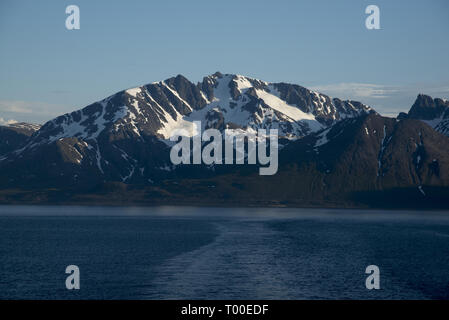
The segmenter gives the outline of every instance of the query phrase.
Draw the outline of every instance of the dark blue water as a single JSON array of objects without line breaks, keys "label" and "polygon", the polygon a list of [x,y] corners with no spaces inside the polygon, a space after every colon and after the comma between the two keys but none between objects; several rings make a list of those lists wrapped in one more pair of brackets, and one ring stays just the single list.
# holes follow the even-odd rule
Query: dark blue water
[{"label": "dark blue water", "polygon": [[[449,299],[449,212],[424,212],[419,213],[351,210],[175,208],[31,207],[16,207],[2,206],[0,210],[0,299]],[[81,290],[70,290],[65,289],[65,267],[74,264],[81,269]],[[366,290],[365,285],[365,267],[372,264],[380,266],[380,290]]]}]

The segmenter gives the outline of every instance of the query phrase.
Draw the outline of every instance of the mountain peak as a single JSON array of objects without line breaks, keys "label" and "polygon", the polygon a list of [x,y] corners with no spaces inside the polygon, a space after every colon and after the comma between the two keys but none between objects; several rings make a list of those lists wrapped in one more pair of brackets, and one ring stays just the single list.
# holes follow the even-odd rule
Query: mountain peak
[{"label": "mountain peak", "polygon": [[431,96],[430,96],[423,94],[418,94],[418,95],[413,105],[412,104],[411,112],[412,110],[414,111],[418,109],[427,108],[435,108],[435,104],[434,101]]},{"label": "mountain peak", "polygon": [[222,78],[223,76],[223,74],[221,72],[217,71],[215,73],[211,75],[211,77]]},{"label": "mountain peak", "polygon": [[438,98],[434,99],[430,96],[423,94],[419,94],[416,99],[409,112],[408,115],[411,118],[425,120],[431,120],[436,118],[441,117],[442,113],[449,107],[449,102]]},{"label": "mountain peak", "polygon": [[407,114],[405,113],[401,113],[398,115],[398,119],[401,120],[408,118],[421,120],[428,124],[436,130],[446,135],[449,135],[449,101],[444,99],[436,98],[434,99],[430,96],[423,94],[419,94],[416,99],[410,110]]}]

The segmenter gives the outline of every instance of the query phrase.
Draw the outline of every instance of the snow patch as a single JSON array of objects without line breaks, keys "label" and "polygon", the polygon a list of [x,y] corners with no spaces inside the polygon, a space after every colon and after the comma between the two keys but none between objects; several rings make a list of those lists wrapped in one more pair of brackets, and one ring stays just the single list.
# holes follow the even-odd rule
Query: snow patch
[{"label": "snow patch", "polygon": [[142,91],[141,87],[135,87],[137,88],[133,88],[126,90],[126,94],[127,93],[132,96],[135,97],[137,97],[137,94],[142,92]]},{"label": "snow patch", "polygon": [[[281,99],[276,95],[272,94],[260,89],[256,89],[257,96],[263,100],[268,105],[272,108],[290,117],[293,121],[308,120],[316,120],[314,115],[306,113],[302,111],[298,108],[290,105]],[[274,92],[277,90],[273,87],[269,88]]]}]

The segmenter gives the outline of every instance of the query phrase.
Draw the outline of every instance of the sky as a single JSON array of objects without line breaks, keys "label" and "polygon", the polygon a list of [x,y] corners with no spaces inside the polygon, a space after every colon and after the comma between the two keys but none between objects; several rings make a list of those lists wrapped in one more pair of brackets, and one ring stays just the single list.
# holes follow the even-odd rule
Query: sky
[{"label": "sky", "polygon": [[[215,72],[240,74],[271,82],[286,82],[298,84],[334,97],[357,100],[370,105],[383,115],[394,116],[401,111],[408,111],[419,93],[449,99],[449,0],[412,1],[370,0],[313,1],[285,0],[214,0],[102,1],[98,0],[42,1],[0,0],[0,124],[15,121],[43,123],[59,115],[76,110],[121,90],[165,79],[180,74],[195,82]],[[365,26],[365,8],[372,3],[380,8],[380,30],[368,30]],[[80,30],[67,30],[65,24],[67,16],[65,10],[68,5],[77,5],[80,10]]]}]

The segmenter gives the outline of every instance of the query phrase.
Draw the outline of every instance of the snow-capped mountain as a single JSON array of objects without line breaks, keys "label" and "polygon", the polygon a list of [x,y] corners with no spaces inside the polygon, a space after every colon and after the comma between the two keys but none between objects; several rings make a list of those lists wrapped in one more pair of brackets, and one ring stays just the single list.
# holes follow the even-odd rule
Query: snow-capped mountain
[{"label": "snow-capped mountain", "polygon": [[321,130],[342,119],[372,112],[370,107],[354,101],[341,101],[296,85],[281,83],[270,83],[238,75],[224,74],[217,73],[204,78],[202,82],[195,85],[181,75],[162,81],[122,91],[80,110],[59,117],[46,123],[33,140],[37,143],[42,140],[49,142],[62,138],[75,137],[85,140],[94,140],[105,131],[114,134],[123,130],[132,132],[134,136],[153,135],[163,139],[168,139],[172,131],[179,128],[193,129],[193,121],[201,121],[206,128],[213,127],[219,129],[230,127],[237,127],[243,129],[274,128],[279,129],[280,137],[297,138]]},{"label": "snow-capped mountain", "polygon": [[432,127],[437,131],[449,136],[449,100],[442,99],[438,98],[433,99],[433,98],[427,95],[419,94],[413,105],[408,113],[402,113],[397,117],[400,119],[405,119],[405,118],[422,120],[423,121]]},{"label": "snow-capped mountain", "polygon": [[[53,144],[59,147],[66,160],[78,166],[75,170],[88,166],[106,179],[128,182],[135,181],[151,181],[173,169],[166,150],[169,144],[169,139],[176,129],[185,129],[193,135],[200,128],[195,128],[194,121],[201,121],[202,129],[211,128],[222,130],[229,128],[247,131],[261,129],[278,129],[280,138],[293,140],[329,127],[342,119],[355,117],[375,111],[369,107],[357,101],[344,101],[321,94],[296,85],[281,83],[271,83],[238,75],[217,73],[204,78],[202,82],[194,84],[181,75],[162,81],[122,91],[79,110],[58,117],[44,124],[31,138],[26,145],[0,158],[4,162],[33,157],[42,150]],[[77,179],[87,171],[83,168],[77,175]]]},{"label": "snow-capped mountain", "polygon": [[[359,102],[338,100],[293,84],[267,82],[238,75],[214,73],[196,85],[181,76],[122,91],[79,110],[61,116],[47,122],[37,131],[32,130],[13,147],[7,145],[0,154],[0,203],[65,203],[166,204],[178,203],[219,205],[226,204],[278,205],[375,206],[382,204],[449,207],[449,139],[439,132],[447,133],[442,125],[447,117],[447,101],[420,95],[408,115],[403,114],[397,119],[382,117],[369,107]],[[222,130],[228,128],[251,132],[257,129],[278,129],[282,146],[279,150],[279,169],[274,176],[260,176],[257,165],[236,166],[218,165],[173,165],[170,159],[171,137],[176,129],[185,129],[188,135],[194,135],[198,130],[194,121],[201,121],[202,129],[211,128]],[[6,134],[11,134],[12,127],[0,127]]]}]

